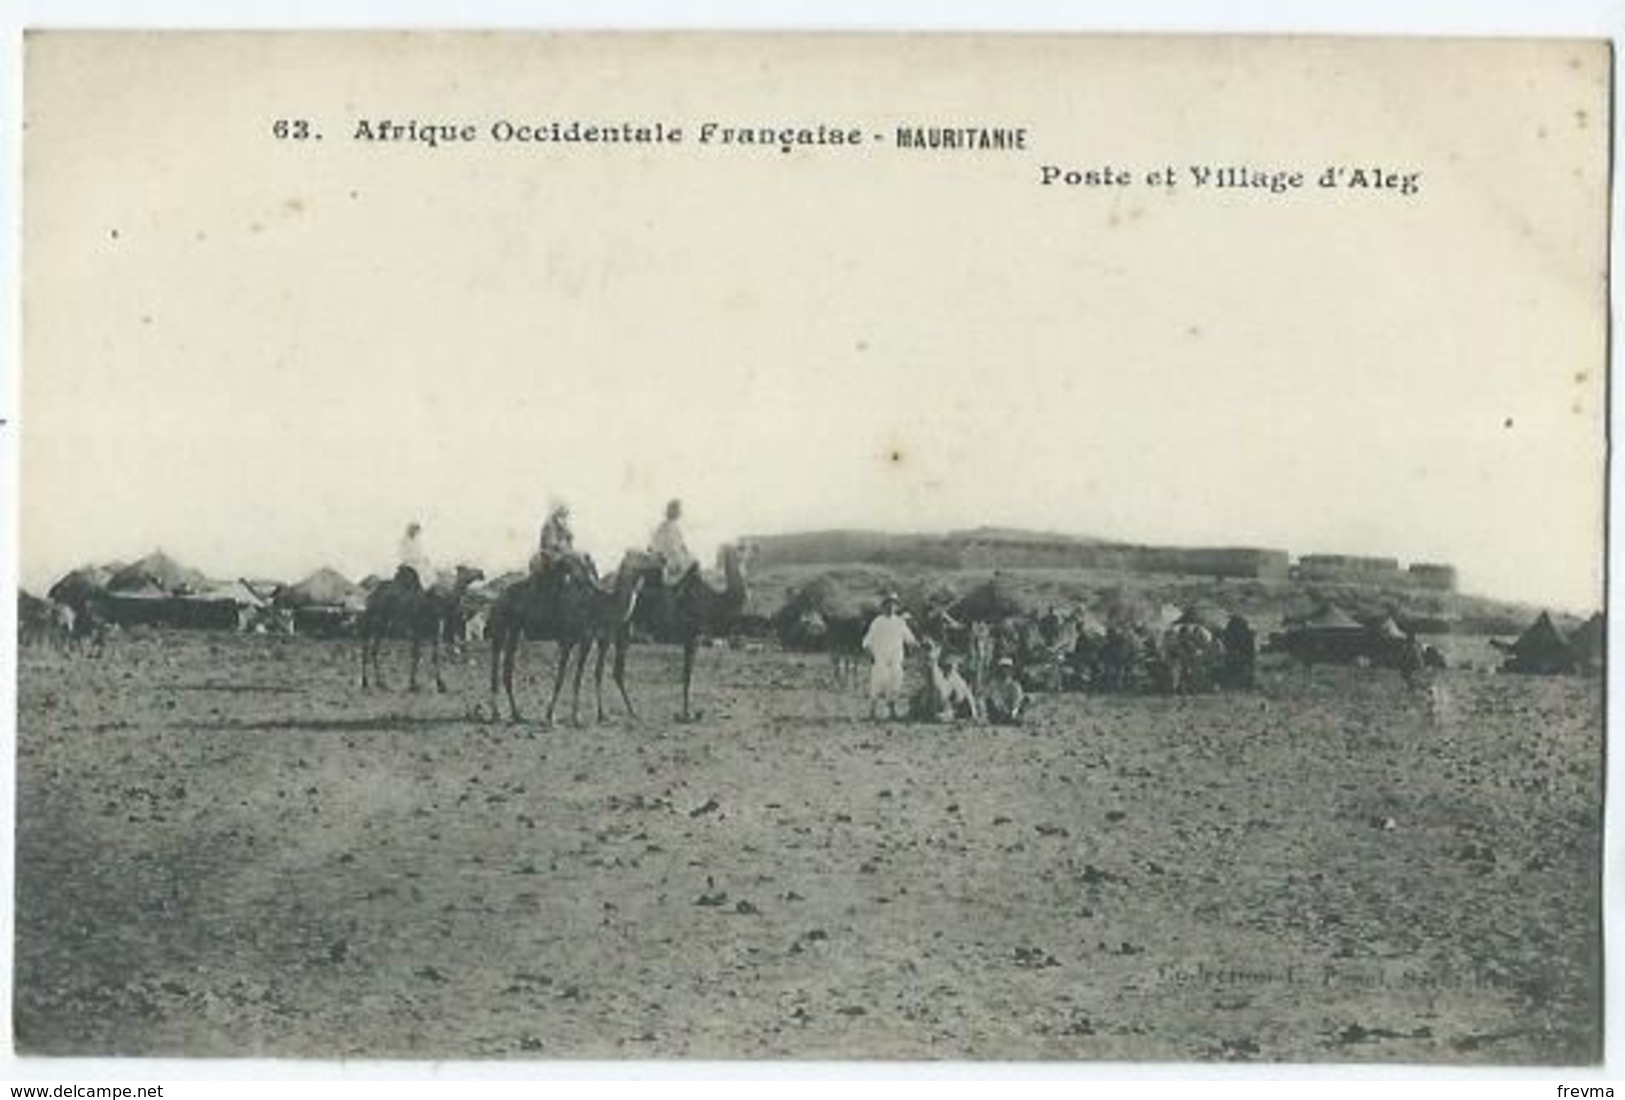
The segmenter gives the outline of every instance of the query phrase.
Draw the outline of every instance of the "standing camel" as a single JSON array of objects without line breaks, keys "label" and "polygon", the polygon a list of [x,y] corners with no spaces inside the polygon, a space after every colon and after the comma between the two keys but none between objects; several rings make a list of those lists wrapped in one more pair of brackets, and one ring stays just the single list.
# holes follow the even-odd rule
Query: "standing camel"
[{"label": "standing camel", "polygon": [[522,720],[513,692],[513,672],[520,641],[527,636],[538,639],[548,636],[556,619],[557,596],[564,579],[556,575],[545,575],[534,572],[502,591],[486,618],[486,634],[491,656],[490,671],[491,721],[496,722],[500,716],[499,691],[505,687],[511,721],[517,724]]},{"label": "standing camel", "polygon": [[608,649],[615,649],[614,679],[630,715],[637,716],[625,684],[625,650],[631,618],[646,577],[659,566],[648,555],[634,551],[627,554],[608,589],[584,574],[558,570],[531,575],[507,588],[489,611],[484,629],[491,651],[491,717],[494,722],[501,713],[500,694],[505,692],[511,722],[522,722],[513,689],[513,675],[520,642],[525,638],[556,640],[559,649],[554,688],[544,722],[551,724],[571,655],[578,657],[572,718],[578,722],[580,685],[588,651],[597,648],[596,686],[598,719],[603,721],[602,680]]},{"label": "standing camel", "polygon": [[558,663],[553,691],[547,709],[545,723],[551,725],[567,666],[573,652],[577,657],[573,683],[571,722],[579,726],[580,688],[589,652],[596,650],[595,678],[596,718],[601,724],[606,718],[603,701],[603,675],[609,651],[614,650],[613,678],[629,715],[636,720],[637,714],[625,683],[626,649],[630,639],[630,626],[646,576],[659,572],[660,562],[645,553],[631,551],[625,556],[609,589],[588,582],[563,585],[556,600],[554,633],[558,646]]},{"label": "standing camel", "polygon": [[691,685],[698,647],[703,639],[721,632],[740,616],[748,596],[745,553],[739,546],[727,545],[719,553],[725,576],[725,587],[719,591],[704,581],[695,565],[669,589],[639,603],[637,609],[643,622],[664,640],[676,641],[683,646],[683,666],[682,673],[683,705],[680,721],[689,722],[697,717],[691,706]]},{"label": "standing camel", "polygon": [[[430,639],[432,664],[437,692],[447,691],[441,672],[440,641],[444,624],[460,616],[463,598],[469,586],[483,578],[483,571],[459,564],[451,590],[411,586],[398,576],[379,584],[368,596],[358,627],[361,640],[361,687],[370,688],[374,680],[380,689],[388,690],[379,656],[384,638],[403,633],[411,640],[411,661],[408,690],[416,692],[423,638]],[[369,665],[373,674],[369,679]]]}]

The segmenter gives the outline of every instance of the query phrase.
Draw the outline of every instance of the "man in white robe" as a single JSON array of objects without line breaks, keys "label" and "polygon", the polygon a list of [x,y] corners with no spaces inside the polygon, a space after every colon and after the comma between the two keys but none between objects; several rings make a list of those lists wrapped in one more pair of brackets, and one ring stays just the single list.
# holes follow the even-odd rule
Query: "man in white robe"
[{"label": "man in white robe", "polygon": [[878,719],[883,704],[891,718],[900,718],[900,707],[906,707],[904,662],[907,649],[918,644],[907,623],[898,612],[898,601],[895,595],[889,593],[883,600],[881,613],[870,623],[861,645],[871,655],[873,662],[870,685],[871,717]]},{"label": "man in white robe", "polygon": [[682,507],[680,499],[673,499],[667,505],[663,522],[653,531],[648,548],[650,553],[660,558],[662,562],[662,581],[668,588],[676,585],[695,563],[695,559],[687,547],[680,526]]},{"label": "man in white robe", "polygon": [[421,523],[414,521],[408,525],[399,545],[397,557],[397,577],[401,576],[408,570],[420,589],[428,589],[435,579],[432,564],[424,548]]}]

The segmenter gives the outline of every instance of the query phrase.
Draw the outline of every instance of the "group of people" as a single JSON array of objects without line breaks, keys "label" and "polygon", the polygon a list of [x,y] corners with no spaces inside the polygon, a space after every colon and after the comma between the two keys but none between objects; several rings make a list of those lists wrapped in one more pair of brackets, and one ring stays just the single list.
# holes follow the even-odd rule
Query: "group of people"
[{"label": "group of people", "polygon": [[[1022,721],[1027,703],[1026,692],[1015,675],[1014,662],[1007,656],[996,661],[992,676],[980,697],[965,677],[961,655],[945,652],[935,639],[918,640],[901,610],[897,594],[888,592],[882,599],[881,610],[870,623],[861,643],[872,659],[870,683],[870,717],[875,720],[910,717],[935,722],[965,719],[1015,726]],[[922,686],[911,696],[907,691],[906,659],[910,650],[923,649],[926,675]]]},{"label": "group of people", "polygon": [[[576,549],[569,504],[555,500],[540,531],[537,550],[530,560],[530,572],[537,576],[572,576],[587,580],[596,580],[596,570],[590,557]],[[698,564],[687,546],[681,529],[682,501],[674,498],[667,503],[663,518],[650,537],[647,551],[660,562],[663,580],[669,589]],[[398,547],[396,579],[407,586],[426,591],[436,583],[437,577],[424,545],[423,524],[414,520],[407,527]]]}]

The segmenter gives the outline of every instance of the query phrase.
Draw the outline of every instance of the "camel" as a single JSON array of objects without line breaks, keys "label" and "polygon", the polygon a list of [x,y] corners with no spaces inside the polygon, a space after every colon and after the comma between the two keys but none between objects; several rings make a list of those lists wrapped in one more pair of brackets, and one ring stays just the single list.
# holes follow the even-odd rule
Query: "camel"
[{"label": "camel", "polygon": [[[448,691],[441,673],[440,646],[443,624],[460,614],[461,603],[469,586],[483,578],[483,571],[459,564],[450,590],[414,586],[400,576],[380,583],[369,593],[358,626],[361,643],[361,687],[367,690],[374,680],[380,689],[388,690],[379,656],[384,639],[393,633],[404,632],[411,642],[411,661],[408,690],[415,693],[423,639],[429,639],[436,690],[442,693]],[[374,675],[369,679],[369,664]]]},{"label": "camel", "polygon": [[491,720],[497,721],[501,711],[498,699],[500,689],[505,688],[512,723],[523,721],[513,693],[513,671],[520,642],[524,637],[543,638],[549,636],[555,616],[556,597],[561,578],[533,573],[503,590],[487,616],[486,633],[491,655],[490,689],[492,705]]},{"label": "camel", "polygon": [[606,661],[612,649],[614,656],[612,675],[629,716],[635,721],[638,715],[625,683],[626,650],[630,639],[630,627],[640,593],[648,577],[659,573],[662,564],[651,556],[632,550],[623,559],[611,587],[579,583],[563,587],[555,604],[555,633],[559,652],[555,682],[544,722],[550,725],[572,651],[577,657],[572,691],[572,724],[580,725],[580,688],[589,652],[596,651],[595,678],[596,719],[601,723],[606,720],[603,698],[603,678]]},{"label": "camel", "polygon": [[[651,597],[638,604],[641,621],[660,637],[680,643],[683,647],[682,684],[684,698],[679,721],[690,722],[700,716],[691,706],[692,679],[698,647],[703,639],[719,632],[739,616],[748,598],[746,548],[729,544],[718,551],[725,577],[725,587],[719,591],[704,581],[696,565],[690,568],[670,590],[651,593]],[[656,578],[650,585],[651,590],[659,585]]]},{"label": "camel", "polygon": [[511,722],[523,721],[513,690],[513,674],[520,643],[524,637],[555,640],[559,647],[555,684],[544,722],[551,724],[571,654],[578,656],[572,719],[578,722],[580,684],[588,651],[596,648],[599,656],[596,679],[598,719],[603,721],[602,674],[608,650],[615,649],[614,678],[630,716],[638,716],[625,684],[625,652],[633,609],[648,577],[659,570],[658,560],[633,550],[622,561],[611,587],[606,588],[587,571],[568,570],[535,572],[504,590],[485,617],[484,632],[491,649],[491,717],[494,722],[501,713],[499,693],[506,693]]},{"label": "camel", "polygon": [[910,700],[910,717],[916,721],[937,722],[947,721],[953,719],[953,709],[949,698],[950,690],[948,680],[941,667],[942,647],[934,638],[926,637],[922,645],[922,664],[926,674],[926,681]]}]

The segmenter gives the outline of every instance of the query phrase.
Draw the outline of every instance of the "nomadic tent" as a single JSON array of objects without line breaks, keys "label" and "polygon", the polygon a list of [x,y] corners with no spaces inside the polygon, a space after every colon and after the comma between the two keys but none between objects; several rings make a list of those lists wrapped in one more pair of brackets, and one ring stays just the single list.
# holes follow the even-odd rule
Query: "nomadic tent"
[{"label": "nomadic tent", "polygon": [[177,600],[152,577],[136,574],[127,574],[121,587],[115,589],[110,585],[96,603],[108,621],[122,626],[145,625],[173,625]]},{"label": "nomadic tent", "polygon": [[1572,672],[1578,666],[1574,649],[1558,630],[1547,612],[1543,611],[1531,626],[1513,643],[1507,648],[1508,657],[1501,670],[1505,672],[1548,675]]},{"label": "nomadic tent", "polygon": [[159,549],[145,557],[114,572],[106,584],[109,593],[142,592],[154,589],[167,595],[176,596],[193,594],[208,586],[209,582],[201,571],[181,565]]},{"label": "nomadic tent", "polygon": [[1382,639],[1390,641],[1403,641],[1407,639],[1408,635],[1397,623],[1392,616],[1385,616],[1379,620],[1373,622],[1371,626],[1372,633]]},{"label": "nomadic tent", "polygon": [[293,610],[294,628],[297,634],[321,637],[332,637],[347,634],[356,617],[365,607],[365,592],[333,569],[322,567],[297,583],[283,588],[276,596],[276,606]]},{"label": "nomadic tent", "polygon": [[119,593],[109,594],[110,614],[116,621],[141,622],[188,628],[237,630],[246,629],[248,616],[265,602],[240,581],[209,581],[198,589],[183,595],[153,596],[150,588],[129,594]]},{"label": "nomadic tent", "polygon": [[974,587],[949,607],[949,614],[960,623],[981,622],[998,622],[1008,619],[1044,614],[1051,605],[1030,589],[1017,583],[1016,579],[1005,573],[996,573],[990,579]]},{"label": "nomadic tent", "polygon": [[901,582],[897,589],[902,606],[914,614],[924,616],[936,611],[946,611],[961,599],[961,591],[939,575],[926,574]]},{"label": "nomadic tent", "polygon": [[826,620],[867,618],[878,612],[883,596],[896,589],[894,578],[885,570],[849,569],[829,570],[812,578],[793,591],[773,617],[778,623],[797,618],[809,611],[816,612]]},{"label": "nomadic tent", "polygon": [[1327,603],[1306,617],[1291,623],[1283,638],[1285,650],[1306,664],[1322,663],[1345,664],[1381,656],[1386,643],[1351,616],[1335,605]]},{"label": "nomadic tent", "polygon": [[856,634],[861,637],[863,626],[879,611],[883,597],[896,589],[893,576],[885,570],[857,567],[841,567],[818,574],[793,589],[770,619],[772,631],[785,647],[797,649],[820,649]]},{"label": "nomadic tent", "polygon": [[51,605],[45,601],[19,588],[18,593],[17,628],[19,644],[25,645],[34,643],[45,639],[50,628],[52,618]]},{"label": "nomadic tent", "polygon": [[1578,664],[1587,671],[1600,671],[1604,664],[1606,641],[1606,625],[1604,615],[1600,612],[1594,614],[1570,635],[1569,642]]},{"label": "nomadic tent", "polygon": [[279,591],[276,601],[279,605],[293,608],[318,607],[340,608],[358,611],[364,607],[365,595],[361,588],[331,568],[322,567],[302,580]]},{"label": "nomadic tent", "polygon": [[1328,603],[1323,605],[1312,614],[1292,624],[1292,629],[1320,633],[1358,633],[1364,630],[1362,624],[1334,604]]},{"label": "nomadic tent", "polygon": [[189,598],[202,601],[221,602],[228,602],[236,606],[251,608],[261,608],[269,602],[242,580],[230,581],[212,582]]},{"label": "nomadic tent", "polygon": [[74,607],[82,607],[85,603],[102,595],[106,591],[108,582],[113,574],[113,569],[107,566],[86,565],[72,571],[55,582],[47,592],[48,598],[55,602]]}]

